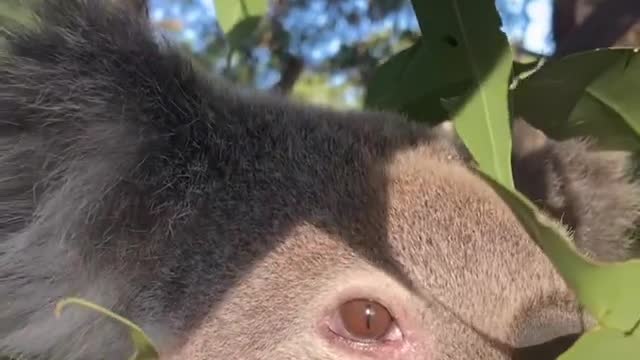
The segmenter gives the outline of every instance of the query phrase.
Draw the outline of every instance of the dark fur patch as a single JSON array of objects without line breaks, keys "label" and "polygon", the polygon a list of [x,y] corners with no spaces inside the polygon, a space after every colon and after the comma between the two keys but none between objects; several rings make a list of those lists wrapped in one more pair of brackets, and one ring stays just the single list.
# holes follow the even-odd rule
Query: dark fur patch
[{"label": "dark fur patch", "polygon": [[[458,162],[466,161],[466,155],[444,137],[395,115],[378,112],[337,112],[238,89],[197,72],[176,49],[155,39],[146,21],[134,13],[118,11],[103,0],[45,0],[38,11],[40,19],[35,28],[11,31],[7,53],[0,55],[0,295],[0,351],[50,359],[124,358],[130,346],[121,328],[81,310],[69,310],[60,321],[53,317],[53,304],[63,296],[81,296],[113,309],[141,325],[166,349],[186,331],[194,327],[238,280],[294,227],[307,222],[344,240],[362,256],[374,262],[394,262],[386,255],[386,178],[382,168],[397,151],[409,147],[433,145],[433,156]],[[556,155],[573,154],[566,171],[578,171],[576,175],[561,177],[562,181],[584,180],[582,164],[574,157],[588,158],[579,145],[575,151],[562,151]],[[597,172],[598,187],[608,178],[616,185],[632,186],[617,170]],[[606,203],[609,210],[614,202],[597,199],[586,203],[572,200],[577,213],[590,214],[589,206]],[[366,228],[381,229],[379,235],[363,237]],[[544,166],[535,177],[546,178]],[[535,165],[547,158],[532,157]],[[572,191],[566,199],[581,198]],[[589,237],[594,231],[575,231]],[[608,222],[605,213],[596,221]],[[580,190],[592,185],[579,183]]]},{"label": "dark fur patch", "polygon": [[145,22],[96,0],[48,0],[38,10],[40,20],[34,30],[14,31],[8,40],[9,52],[0,59],[0,124],[0,214],[0,292],[9,305],[0,309],[0,351],[69,359],[104,356],[104,348],[116,359],[129,347],[110,327],[81,311],[62,322],[53,319],[52,304],[65,295],[80,295],[124,314],[162,339],[192,326],[253,262],[277,243],[277,239],[292,226],[308,220],[328,229],[349,233],[361,206],[374,196],[362,182],[376,182],[373,169],[396,149],[432,140],[428,132],[391,115],[379,113],[341,113],[289,103],[266,95],[240,91],[218,80],[209,80],[168,44],[157,43]]}]

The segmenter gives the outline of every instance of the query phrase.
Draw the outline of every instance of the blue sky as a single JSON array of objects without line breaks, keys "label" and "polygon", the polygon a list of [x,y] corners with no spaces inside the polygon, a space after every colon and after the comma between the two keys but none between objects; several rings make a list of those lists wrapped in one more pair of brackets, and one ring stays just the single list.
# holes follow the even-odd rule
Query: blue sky
[{"label": "blue sky", "polygon": [[[284,27],[293,35],[290,41],[290,52],[303,58],[307,65],[317,65],[336,54],[343,44],[350,44],[377,32],[392,30],[397,34],[406,29],[417,30],[418,24],[409,0],[398,10],[377,21],[372,21],[366,16],[362,16],[360,21],[355,24],[349,22],[344,16],[340,16],[333,12],[335,8],[329,8],[326,0],[308,0],[309,6],[305,8],[293,8],[284,22]],[[503,21],[503,29],[512,40],[521,43],[524,48],[535,53],[547,54],[553,51],[553,45],[551,34],[551,0],[497,0],[497,5]],[[188,41],[196,51],[202,49],[207,42],[216,35],[216,14],[213,0],[150,0],[151,8],[151,15],[154,20],[171,20],[180,19],[184,28],[175,35],[180,40]],[[263,47],[257,47],[252,54],[257,61],[255,87],[263,89],[269,88],[280,80],[280,71],[267,65],[271,55],[269,50]],[[333,4],[341,7],[342,13],[366,14],[368,0],[343,0]],[[338,86],[348,79],[346,72],[336,71],[328,76],[332,85]],[[345,94],[354,103],[362,89],[352,88]]]},{"label": "blue sky", "polygon": [[[284,22],[286,28],[296,34],[311,33],[314,40],[298,41],[294,38],[292,42],[292,51],[302,56],[311,63],[318,63],[334,55],[339,50],[341,45],[355,42],[369,34],[390,29],[402,30],[407,29],[417,29],[417,23],[409,2],[399,10],[378,21],[373,22],[366,19],[356,25],[350,24],[345,18],[332,16],[326,0],[312,0],[307,8],[295,8]],[[497,5],[503,20],[504,30],[511,39],[521,42],[526,49],[538,53],[547,54],[552,51],[554,45],[551,38],[551,0],[498,0]],[[202,47],[208,38],[215,34],[215,11],[212,0],[151,0],[152,16],[155,20],[170,19],[179,19],[183,22],[184,28],[179,35],[183,39],[191,42],[196,50]],[[351,12],[362,13],[366,12],[367,0],[345,0],[338,5]]]}]

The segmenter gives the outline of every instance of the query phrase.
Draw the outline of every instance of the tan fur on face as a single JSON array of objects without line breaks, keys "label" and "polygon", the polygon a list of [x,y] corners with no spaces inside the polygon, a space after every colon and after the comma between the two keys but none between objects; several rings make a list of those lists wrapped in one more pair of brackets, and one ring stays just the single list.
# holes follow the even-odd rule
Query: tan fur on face
[{"label": "tan fur on face", "polygon": [[[392,113],[369,111],[340,112],[239,89],[195,69],[182,51],[157,38],[145,16],[145,0],[42,0],[38,9],[38,27],[6,31],[6,52],[0,59],[0,290],[0,353],[55,360],[123,359],[132,352],[125,330],[92,312],[70,309],[59,320],[51,310],[59,298],[77,295],[107,307],[140,325],[161,349],[179,359],[315,359],[378,360],[509,359],[511,346],[536,344],[580,328],[572,297],[534,243],[530,241],[502,202],[469,169],[470,158],[447,124],[435,130]],[[514,126],[513,170],[516,188],[573,231],[576,246],[588,254],[610,260],[632,257],[638,245],[628,235],[640,221],[640,184],[625,174],[630,162],[623,154],[603,155],[581,141],[554,142],[524,126]],[[356,296],[373,297],[390,308],[405,336],[396,346],[378,346],[374,352],[342,342],[327,332],[327,318],[341,302]],[[134,5],[118,8],[109,3]]]},{"label": "tan fur on face", "polygon": [[[386,170],[389,179],[387,228],[381,223],[363,223],[371,237],[360,241],[367,242],[372,252],[381,251],[378,233],[386,230],[391,261],[376,264],[365,260],[351,249],[347,241],[307,224],[301,224],[242,281],[242,285],[229,292],[223,306],[211,313],[174,359],[351,359],[348,354],[334,348],[317,334],[316,324],[323,310],[337,305],[343,293],[370,294],[399,312],[412,347],[402,359],[464,359],[473,355],[478,359],[508,359],[510,346],[529,345],[518,343],[523,324],[527,324],[526,311],[551,304],[549,316],[564,314],[568,329],[580,330],[580,320],[571,296],[542,253],[528,237],[496,194],[460,163],[446,161],[446,152],[434,152],[433,148],[423,147],[399,154]],[[396,278],[398,273],[409,281],[404,283]]]}]

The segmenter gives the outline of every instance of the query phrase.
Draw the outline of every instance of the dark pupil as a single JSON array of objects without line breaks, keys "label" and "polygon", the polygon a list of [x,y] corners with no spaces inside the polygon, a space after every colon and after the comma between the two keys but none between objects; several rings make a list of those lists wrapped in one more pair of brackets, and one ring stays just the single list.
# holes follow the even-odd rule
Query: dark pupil
[{"label": "dark pupil", "polygon": [[340,313],[344,325],[347,331],[352,335],[358,338],[372,340],[377,339],[385,334],[393,323],[393,320],[387,309],[378,303],[373,301],[363,300],[352,300],[342,305],[340,309]]},{"label": "dark pupil", "polygon": [[375,311],[373,310],[372,309],[370,304],[366,306],[365,314],[366,318],[366,326],[370,331],[371,327],[371,320],[374,315],[375,317]]}]

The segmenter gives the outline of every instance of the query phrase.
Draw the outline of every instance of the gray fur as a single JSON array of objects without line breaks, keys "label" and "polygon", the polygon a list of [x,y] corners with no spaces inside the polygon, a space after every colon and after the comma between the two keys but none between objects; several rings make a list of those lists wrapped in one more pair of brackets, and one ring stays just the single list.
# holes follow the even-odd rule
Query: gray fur
[{"label": "gray fur", "polygon": [[[320,346],[307,330],[305,306],[320,296],[319,289],[335,280],[334,269],[366,268],[425,300],[432,324],[419,330],[440,346],[433,359],[467,358],[500,359],[519,343],[521,311],[554,300],[570,320],[570,297],[547,261],[495,195],[469,170],[467,153],[447,137],[394,114],[378,112],[338,112],[239,89],[195,71],[184,57],[168,44],[157,42],[138,10],[123,12],[101,0],[45,0],[39,11],[41,19],[35,30],[13,31],[8,40],[9,49],[0,59],[0,352],[45,359],[123,359],[131,349],[123,329],[84,310],[68,309],[59,320],[53,317],[53,304],[64,296],[80,296],[114,310],[144,327],[167,357],[197,359],[214,358],[263,359],[337,359],[336,349]],[[545,145],[542,151],[516,152],[514,169],[528,172],[526,185],[516,171],[516,181],[524,192],[569,223],[584,251],[616,256],[630,253],[623,236],[637,219],[638,185],[625,178],[623,162],[610,163],[578,142]],[[482,303],[496,305],[496,296],[504,296],[504,307],[492,316]],[[415,359],[425,359],[428,349],[416,345]],[[451,299],[442,303],[427,298]]]},{"label": "gray fur", "polygon": [[640,190],[636,180],[632,179],[632,163],[631,154],[623,152],[599,151],[590,139],[575,139],[558,142],[551,140],[522,120],[517,120],[514,126],[514,151],[513,162],[516,187],[549,213],[562,221],[572,232],[576,246],[590,256],[605,261],[616,261],[625,260],[638,255],[638,245],[632,237],[637,226],[640,213]]}]

